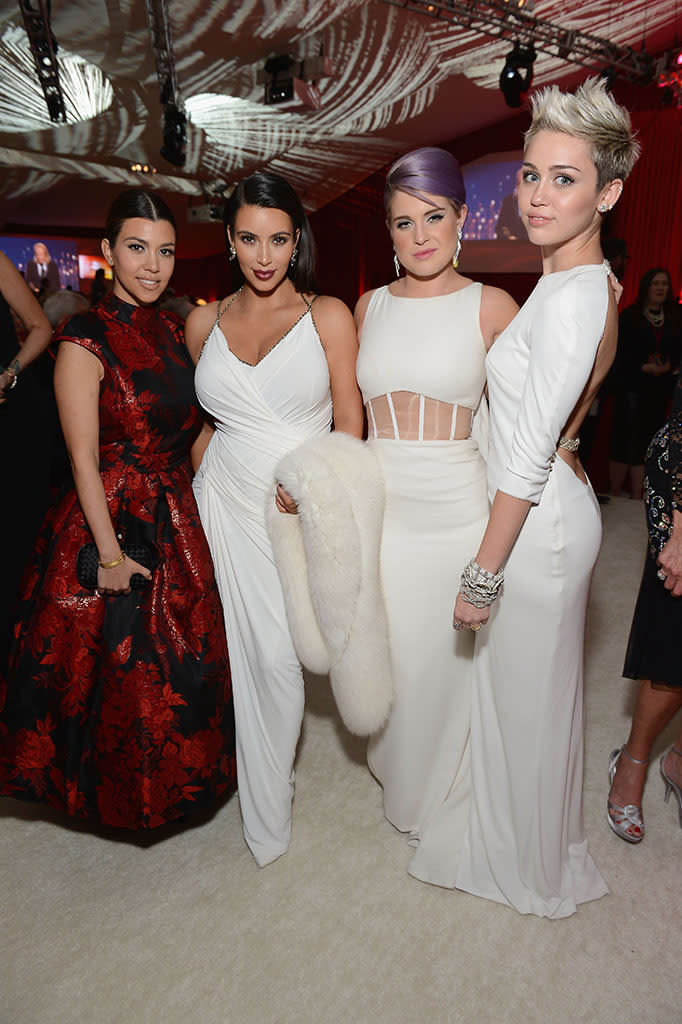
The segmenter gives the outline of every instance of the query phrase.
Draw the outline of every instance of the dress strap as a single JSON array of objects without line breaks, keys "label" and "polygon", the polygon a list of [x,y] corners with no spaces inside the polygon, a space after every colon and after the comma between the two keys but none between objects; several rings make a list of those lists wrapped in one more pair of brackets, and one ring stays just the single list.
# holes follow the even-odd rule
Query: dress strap
[{"label": "dress strap", "polygon": [[222,316],[230,307],[242,291],[243,284],[230,298],[222,309],[220,309],[220,304],[218,303],[216,319],[209,333],[203,341],[199,355],[200,358],[205,346],[213,331],[217,327]]}]

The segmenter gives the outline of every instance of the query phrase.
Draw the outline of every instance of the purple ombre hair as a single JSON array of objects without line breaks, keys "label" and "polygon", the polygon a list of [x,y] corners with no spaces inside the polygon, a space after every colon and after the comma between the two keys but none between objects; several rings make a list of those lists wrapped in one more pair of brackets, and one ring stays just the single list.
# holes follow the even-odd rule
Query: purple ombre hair
[{"label": "purple ombre hair", "polygon": [[388,216],[391,199],[396,191],[402,191],[429,203],[427,194],[445,197],[451,201],[458,212],[466,199],[465,187],[460,167],[454,156],[446,150],[436,147],[422,147],[406,154],[394,162],[387,175],[384,193],[385,212]]}]

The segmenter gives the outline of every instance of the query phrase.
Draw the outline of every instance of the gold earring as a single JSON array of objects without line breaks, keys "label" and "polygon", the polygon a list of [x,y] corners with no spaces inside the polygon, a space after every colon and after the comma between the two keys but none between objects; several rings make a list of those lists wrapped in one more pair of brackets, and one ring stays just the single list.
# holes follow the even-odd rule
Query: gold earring
[{"label": "gold earring", "polygon": [[462,244],[461,246],[462,230],[460,226],[457,233],[457,245],[455,253],[452,260],[452,264],[454,269],[456,270],[458,266],[459,258],[461,252]]}]

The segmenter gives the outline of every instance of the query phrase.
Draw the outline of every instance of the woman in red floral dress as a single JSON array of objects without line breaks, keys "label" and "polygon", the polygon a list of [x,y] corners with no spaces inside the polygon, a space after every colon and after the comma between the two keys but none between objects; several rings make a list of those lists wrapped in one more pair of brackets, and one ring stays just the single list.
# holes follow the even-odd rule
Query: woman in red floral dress
[{"label": "woman in red floral dress", "polygon": [[[150,829],[185,815],[235,786],[233,706],[223,618],[209,553],[192,492],[190,449],[203,423],[193,390],[193,371],[178,319],[154,306],[170,279],[174,264],[175,224],[168,206],[152,192],[136,188],[120,194],[110,210],[102,250],[114,273],[114,289],[90,312],[73,317],[62,329],[55,371],[55,391],[76,485],[63,495],[46,520],[24,585],[8,678],[0,688],[0,794],[44,802],[71,815],[129,829]],[[86,589],[77,579],[76,562],[81,546],[94,542],[96,589]],[[132,544],[148,549],[155,557],[152,571],[124,553]]]}]

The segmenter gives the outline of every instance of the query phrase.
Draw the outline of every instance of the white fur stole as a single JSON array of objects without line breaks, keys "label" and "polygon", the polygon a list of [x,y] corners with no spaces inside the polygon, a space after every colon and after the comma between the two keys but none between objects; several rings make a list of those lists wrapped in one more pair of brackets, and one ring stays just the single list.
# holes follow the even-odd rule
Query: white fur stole
[{"label": "white fur stole", "polygon": [[385,499],[383,479],[379,463],[371,447],[345,433],[335,432],[306,442],[281,460],[276,471],[276,478],[298,503],[299,515],[281,514],[275,507],[273,494],[268,497],[266,520],[283,589],[287,615],[294,645],[301,662],[315,674],[329,673],[333,693],[344,724],[353,733],[366,736],[378,730],[388,718],[392,696],[388,627],[380,579],[380,550]]}]

